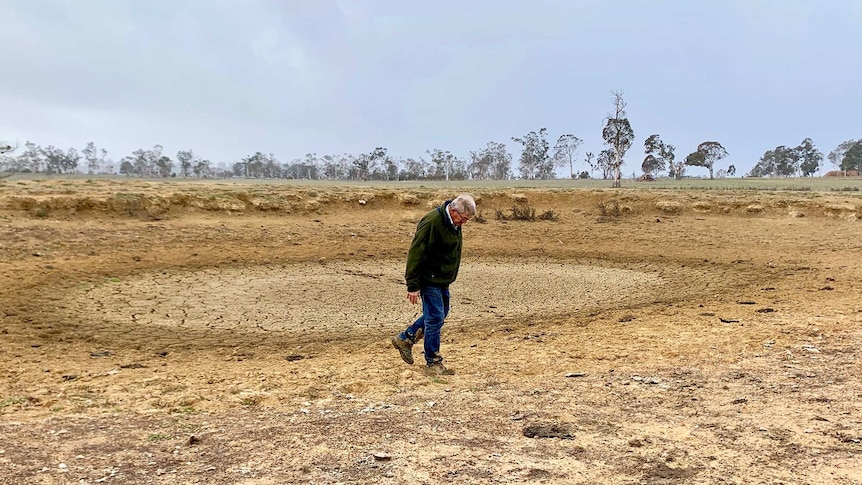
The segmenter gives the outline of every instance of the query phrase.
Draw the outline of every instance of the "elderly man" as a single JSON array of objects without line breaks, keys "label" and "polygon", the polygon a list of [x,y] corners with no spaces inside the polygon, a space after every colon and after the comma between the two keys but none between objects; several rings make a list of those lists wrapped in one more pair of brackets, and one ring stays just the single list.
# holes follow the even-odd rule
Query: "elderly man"
[{"label": "elderly man", "polygon": [[425,373],[430,376],[453,375],[453,371],[443,366],[443,359],[440,353],[440,332],[450,308],[450,297],[449,286],[457,277],[460,264],[462,245],[462,225],[475,215],[476,205],[473,196],[462,194],[427,213],[419,222],[408,253],[405,276],[407,285],[407,300],[415,305],[421,297],[423,315],[390,341],[407,364],[413,364],[412,347],[416,341],[424,336]]}]

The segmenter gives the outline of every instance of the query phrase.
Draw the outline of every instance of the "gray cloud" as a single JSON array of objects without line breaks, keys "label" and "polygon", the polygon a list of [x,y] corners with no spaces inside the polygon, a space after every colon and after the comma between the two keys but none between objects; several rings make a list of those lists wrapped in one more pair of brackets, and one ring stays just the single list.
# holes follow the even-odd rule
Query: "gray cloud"
[{"label": "gray cloud", "polygon": [[[826,152],[845,139],[857,138],[862,66],[857,62],[862,8],[854,0],[815,1],[639,1],[425,2],[337,0],[265,1],[8,0],[0,4],[0,104],[0,138],[79,148],[92,139],[118,159],[137,148],[161,144],[171,153],[189,146],[215,161],[232,162],[253,151],[273,152],[284,161],[308,153],[360,152],[384,145],[397,154],[415,157],[436,146],[464,155],[492,140],[503,142],[544,126],[555,136],[569,131],[586,140],[584,150],[601,150],[601,121],[610,108],[610,90],[624,89],[638,143],[654,132],[677,146],[680,158],[706,139],[720,140],[731,152],[730,162],[747,171],[764,151],[780,144],[794,145],[809,135]],[[628,156],[627,171],[638,171],[641,158],[636,144]]]}]

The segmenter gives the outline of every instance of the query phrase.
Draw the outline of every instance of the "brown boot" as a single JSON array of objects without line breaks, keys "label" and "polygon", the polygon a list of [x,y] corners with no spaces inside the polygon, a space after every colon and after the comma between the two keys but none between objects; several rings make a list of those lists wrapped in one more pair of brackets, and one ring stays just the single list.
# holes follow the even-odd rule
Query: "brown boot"
[{"label": "brown boot", "polygon": [[427,376],[434,377],[442,375],[453,375],[456,373],[454,371],[443,366],[442,362],[436,362],[425,367],[425,373]]},{"label": "brown boot", "polygon": [[412,350],[413,342],[401,339],[397,336],[391,338],[392,345],[398,350],[402,359],[408,364],[413,364],[414,362],[412,354]]}]

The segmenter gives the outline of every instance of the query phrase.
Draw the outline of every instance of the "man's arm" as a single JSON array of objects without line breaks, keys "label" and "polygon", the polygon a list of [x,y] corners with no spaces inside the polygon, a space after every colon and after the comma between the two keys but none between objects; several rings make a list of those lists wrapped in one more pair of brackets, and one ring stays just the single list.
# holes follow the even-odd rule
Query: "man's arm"
[{"label": "man's arm", "polygon": [[411,245],[408,252],[405,276],[408,292],[410,293],[419,291],[421,282],[420,267],[427,247],[431,229],[430,220],[423,218],[418,225]]}]

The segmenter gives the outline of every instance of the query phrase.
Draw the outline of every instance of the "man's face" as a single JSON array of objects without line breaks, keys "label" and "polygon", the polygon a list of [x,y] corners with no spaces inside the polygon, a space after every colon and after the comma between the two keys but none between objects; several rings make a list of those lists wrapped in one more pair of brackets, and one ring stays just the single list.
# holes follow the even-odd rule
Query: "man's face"
[{"label": "man's face", "polygon": [[452,220],[455,226],[461,226],[468,221],[469,221],[470,217],[461,215],[456,209],[450,207],[449,209]]}]

